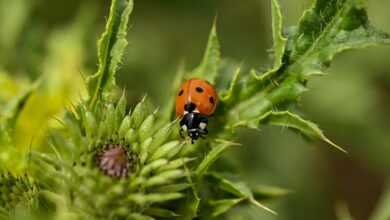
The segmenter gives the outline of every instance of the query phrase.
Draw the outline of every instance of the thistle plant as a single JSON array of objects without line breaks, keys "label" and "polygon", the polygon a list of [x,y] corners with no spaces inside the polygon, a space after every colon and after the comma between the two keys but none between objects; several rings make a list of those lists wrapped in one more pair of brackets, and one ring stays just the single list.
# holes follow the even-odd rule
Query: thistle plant
[{"label": "thistle plant", "polygon": [[38,190],[36,186],[32,181],[31,178],[26,175],[17,177],[9,173],[3,173],[0,177],[0,190],[1,194],[0,201],[0,219],[8,219],[9,217],[14,215],[14,212],[19,209],[32,209],[38,207],[37,200],[36,201]]},{"label": "thistle plant", "polygon": [[[51,129],[48,135],[49,152],[31,152],[27,176],[21,182],[33,179],[33,183],[15,188],[20,181],[14,180],[22,177],[5,176],[0,179],[0,186],[7,184],[5,197],[0,202],[8,216],[14,206],[12,201],[38,201],[40,196],[52,209],[47,218],[60,219],[189,219],[223,219],[224,214],[238,205],[250,204],[273,214],[277,213],[263,204],[265,200],[282,196],[289,191],[275,187],[253,187],[241,180],[237,171],[223,172],[216,166],[225,151],[231,147],[240,145],[237,141],[237,128],[257,129],[266,124],[288,127],[308,138],[321,140],[341,151],[346,151],[328,139],[316,124],[293,112],[294,106],[307,88],[308,79],[316,75],[324,75],[326,69],[337,54],[346,50],[390,43],[390,36],[370,26],[363,0],[318,0],[305,12],[298,25],[284,29],[278,0],[272,0],[273,53],[274,63],[268,71],[261,73],[257,70],[239,66],[232,72],[223,71],[227,62],[222,62],[215,21],[210,34],[204,57],[199,66],[193,70],[180,69],[170,91],[166,94],[171,101],[158,109],[145,96],[134,108],[128,107],[125,92],[119,99],[115,79],[127,42],[128,21],[133,8],[133,0],[112,0],[110,12],[105,31],[98,43],[98,53],[99,67],[97,72],[87,78],[88,97],[69,107],[64,117],[60,119],[61,127]],[[193,144],[179,136],[177,120],[173,116],[174,98],[181,81],[196,76],[216,85],[220,101],[215,115],[210,122],[210,133],[206,140],[200,140]],[[12,187],[18,190],[12,195]]]},{"label": "thistle plant", "polygon": [[139,103],[131,114],[127,113],[125,95],[116,103],[98,102],[93,112],[89,111],[82,105],[64,118],[64,126],[67,131],[51,134],[51,143],[56,154],[52,156],[33,152],[32,158],[36,177],[42,180],[42,192],[49,194],[53,198],[64,198],[69,207],[62,207],[65,211],[61,215],[69,215],[84,219],[115,219],[128,218],[132,219],[148,218],[145,216],[173,215],[170,211],[159,204],[184,197],[183,191],[189,187],[187,179],[191,176],[185,169],[185,165],[194,159],[180,154],[183,144],[171,138],[174,123],[167,124],[160,128],[155,128],[156,113],[146,99]]}]

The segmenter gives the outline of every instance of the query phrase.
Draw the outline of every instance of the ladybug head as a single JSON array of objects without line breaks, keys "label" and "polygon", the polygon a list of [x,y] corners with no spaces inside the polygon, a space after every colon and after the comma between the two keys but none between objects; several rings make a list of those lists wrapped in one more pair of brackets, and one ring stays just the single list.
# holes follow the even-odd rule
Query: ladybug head
[{"label": "ladybug head", "polygon": [[190,102],[188,104],[187,102],[184,106],[184,109],[185,111],[190,113],[194,111],[196,109],[196,105],[194,103]]}]

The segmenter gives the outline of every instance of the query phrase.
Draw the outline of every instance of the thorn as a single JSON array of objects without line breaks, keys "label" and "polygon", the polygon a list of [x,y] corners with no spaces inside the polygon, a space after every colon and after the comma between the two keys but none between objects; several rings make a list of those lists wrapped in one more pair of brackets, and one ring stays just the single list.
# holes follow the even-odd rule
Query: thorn
[{"label": "thorn", "polygon": [[228,144],[234,146],[242,146],[242,144],[240,143],[230,141],[223,139],[216,139],[214,140],[218,143]]},{"label": "thorn", "polygon": [[60,124],[64,126],[66,126],[65,122],[60,119],[57,117],[54,116],[50,118],[56,121]]},{"label": "thorn", "polygon": [[86,76],[81,70],[81,69],[80,67],[78,72],[83,81],[84,84],[87,84],[87,80],[88,80]]},{"label": "thorn", "polygon": [[264,205],[259,202],[253,198],[250,198],[249,201],[256,206],[267,211],[272,214],[276,216],[278,215],[278,213]]}]

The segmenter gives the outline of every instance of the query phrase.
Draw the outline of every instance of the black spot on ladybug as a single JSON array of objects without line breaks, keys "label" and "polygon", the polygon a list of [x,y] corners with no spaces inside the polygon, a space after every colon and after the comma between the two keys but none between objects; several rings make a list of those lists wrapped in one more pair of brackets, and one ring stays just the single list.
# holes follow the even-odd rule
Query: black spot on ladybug
[{"label": "black spot on ladybug", "polygon": [[178,95],[179,96],[183,95],[184,91],[182,90],[181,89]]},{"label": "black spot on ladybug", "polygon": [[202,87],[196,87],[196,91],[199,93],[203,93],[204,91]]},{"label": "black spot on ladybug", "polygon": [[215,104],[215,101],[213,97],[209,97],[209,99],[210,103]]}]

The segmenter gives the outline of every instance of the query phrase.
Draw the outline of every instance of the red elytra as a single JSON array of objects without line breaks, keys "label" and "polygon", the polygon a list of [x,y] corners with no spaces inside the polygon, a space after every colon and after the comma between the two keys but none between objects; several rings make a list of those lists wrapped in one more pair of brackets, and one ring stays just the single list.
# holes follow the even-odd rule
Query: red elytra
[{"label": "red elytra", "polygon": [[176,103],[176,116],[179,117],[183,116],[185,111],[184,108],[185,104],[194,103],[198,112],[203,115],[208,116],[214,113],[217,105],[218,99],[217,93],[212,85],[206,81],[198,78],[192,78],[183,83],[179,90],[177,94]]}]

